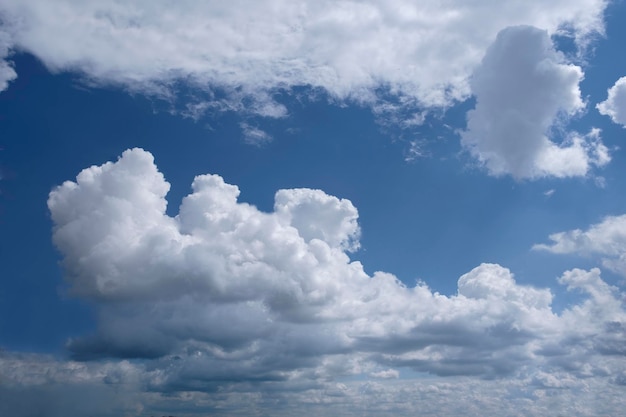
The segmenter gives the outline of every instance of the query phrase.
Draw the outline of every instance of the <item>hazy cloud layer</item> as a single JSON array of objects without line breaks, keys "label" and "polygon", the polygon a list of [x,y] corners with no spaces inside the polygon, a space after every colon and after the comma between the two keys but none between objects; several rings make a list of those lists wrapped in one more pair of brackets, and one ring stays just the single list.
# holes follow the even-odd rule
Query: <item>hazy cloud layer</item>
[{"label": "hazy cloud layer", "polygon": [[615,82],[615,83],[612,87],[608,89],[608,95],[607,99],[596,106],[599,112],[604,115],[611,117],[612,121],[617,124],[620,124],[624,127],[626,127],[626,77],[622,77]]},{"label": "hazy cloud layer", "polygon": [[[375,381],[394,380],[403,373],[423,372],[442,377],[504,378],[508,387],[525,386],[530,397],[558,387],[567,390],[558,398],[569,398],[588,383],[610,386],[625,379],[626,315],[619,290],[604,283],[598,269],[565,271],[558,283],[583,295],[581,302],[556,313],[552,308],[552,291],[518,284],[509,270],[497,264],[482,264],[458,279],[458,294],[447,296],[432,292],[423,282],[409,288],[388,272],[365,273],[360,262],[350,260],[346,251],[358,248],[357,209],[349,202],[311,189],[280,190],[276,193],[274,212],[266,213],[236,199],[240,191],[215,174],[195,177],[191,194],[184,198],[176,218],[165,214],[168,185],[148,152],[128,149],[117,162],[91,167],[51,192],[48,202],[54,224],[53,239],[62,256],[70,293],[93,302],[99,314],[96,333],[71,340],[68,348],[77,360],[107,359],[113,368],[128,366],[139,396],[152,395],[151,406],[178,398],[194,398],[209,405],[221,401],[244,401],[248,394],[259,400],[278,397],[298,406],[311,406],[311,399],[319,397],[319,404],[363,404],[363,390],[392,399],[398,392],[427,389],[419,383],[409,382],[380,386]],[[355,375],[372,381],[357,388],[340,382]],[[384,415],[390,402],[374,401],[370,406]],[[415,404],[402,402],[402,412],[410,413]],[[473,384],[483,385],[477,380],[465,380],[458,388]],[[98,367],[89,363],[77,365],[62,363],[57,366]],[[580,408],[573,415],[592,415]],[[126,378],[124,371],[117,372],[119,382]],[[611,396],[609,404],[622,401]],[[141,367],[131,359],[143,359]]]},{"label": "hazy cloud layer", "polygon": [[584,74],[580,67],[567,63],[563,55],[555,49],[547,32],[530,26],[518,26],[502,30],[473,74],[471,85],[472,92],[476,97],[476,108],[467,114],[467,129],[462,135],[462,143],[487,169],[489,173],[496,176],[509,174],[516,178],[560,177],[585,176],[593,166],[604,166],[610,159],[607,148],[602,144],[598,130],[592,130],[587,136],[572,132],[567,134],[561,143],[554,142],[550,137],[560,123],[584,109],[579,86]]},{"label": "hazy cloud layer", "polygon": [[[175,92],[174,84],[181,80],[209,94],[197,98],[212,103],[209,107],[232,109],[241,105],[243,98],[247,97],[249,110],[272,117],[284,115],[284,108],[272,102],[270,95],[274,90],[303,85],[324,89],[331,97],[373,104],[386,94],[402,97],[404,104],[417,103],[425,107],[448,105],[453,100],[467,97],[470,92],[467,79],[498,32],[505,27],[522,24],[534,25],[554,33],[567,30],[581,42],[594,32],[603,30],[602,15],[606,2],[602,0],[551,1],[487,1],[470,5],[461,0],[444,2],[425,0],[418,3],[406,0],[353,2],[345,1],[269,0],[246,2],[148,0],[127,2],[63,0],[52,3],[46,0],[5,0],[0,7],[4,31],[12,36],[12,48],[34,54],[53,71],[77,71],[93,82],[120,84],[133,90],[167,95]],[[219,99],[210,92],[227,92],[227,98]]]},{"label": "hazy cloud layer", "polygon": [[600,222],[591,226],[586,230],[577,229],[553,234],[548,237],[553,243],[534,245],[533,249],[549,251],[553,253],[564,254],[574,253],[586,256],[593,255],[600,256],[603,266],[626,277],[626,215],[607,216]]},{"label": "hazy cloud layer", "polygon": [[540,371],[521,374],[515,379],[482,380],[467,378],[428,378],[404,379],[320,380],[315,384],[299,384],[296,389],[282,390],[279,386],[268,384],[230,385],[225,383],[219,393],[194,391],[160,393],[149,390],[151,381],[159,378],[159,370],[128,362],[85,362],[59,361],[47,356],[0,353],[0,412],[13,417],[87,415],[102,417],[173,415],[180,417],[194,417],[199,415],[234,416],[264,415],[281,416],[306,415],[369,416],[407,415],[434,416],[533,416],[556,415],[579,416],[618,415],[626,405],[623,393],[623,379],[608,384],[604,377],[574,378],[563,372],[548,373]]}]

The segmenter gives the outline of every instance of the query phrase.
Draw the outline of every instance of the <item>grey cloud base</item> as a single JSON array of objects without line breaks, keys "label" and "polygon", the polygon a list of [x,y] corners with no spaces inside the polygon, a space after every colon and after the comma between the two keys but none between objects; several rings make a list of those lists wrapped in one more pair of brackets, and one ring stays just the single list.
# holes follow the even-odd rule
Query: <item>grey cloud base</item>
[{"label": "grey cloud base", "polygon": [[[626,370],[621,346],[626,342],[626,316],[620,292],[602,281],[599,269],[566,271],[558,282],[585,295],[582,302],[557,313],[551,309],[551,290],[519,285],[509,270],[496,264],[482,264],[458,279],[458,294],[447,296],[432,292],[424,283],[408,288],[392,275],[381,271],[369,277],[359,262],[351,260],[346,252],[358,248],[358,211],[349,201],[330,196],[319,190],[301,189],[277,191],[273,213],[265,213],[236,199],[240,191],[215,174],[196,177],[192,193],[185,197],[176,218],[165,214],[168,185],[148,152],[136,149],[126,151],[119,160],[83,170],[74,182],[68,181],[51,192],[48,203],[54,224],[53,239],[61,253],[71,294],[93,301],[100,321],[96,333],[70,341],[68,347],[77,360],[107,359],[115,367],[126,363],[140,379],[143,389],[155,393],[215,393],[276,392],[294,396],[327,388],[331,382],[349,378],[395,378],[404,373],[422,372],[449,377],[505,378],[515,384],[525,377],[547,385],[597,383],[619,383]],[[126,359],[149,360],[139,366]]]},{"label": "grey cloud base", "polygon": [[88,415],[102,417],[172,415],[179,417],[268,415],[275,416],[311,415],[364,416],[459,416],[507,416],[518,417],[554,415],[589,416],[619,415],[626,405],[623,393],[624,385],[606,383],[605,378],[593,377],[578,379],[563,373],[522,375],[515,379],[481,380],[469,378],[426,378],[382,380],[378,379],[337,381],[320,379],[315,383],[298,384],[286,389],[279,383],[254,383],[234,385],[223,382],[221,392],[193,391],[158,393],[150,389],[148,380],[159,377],[160,370],[126,362],[62,362],[46,356],[0,353],[0,375],[4,383],[0,386],[0,414],[14,417]]}]

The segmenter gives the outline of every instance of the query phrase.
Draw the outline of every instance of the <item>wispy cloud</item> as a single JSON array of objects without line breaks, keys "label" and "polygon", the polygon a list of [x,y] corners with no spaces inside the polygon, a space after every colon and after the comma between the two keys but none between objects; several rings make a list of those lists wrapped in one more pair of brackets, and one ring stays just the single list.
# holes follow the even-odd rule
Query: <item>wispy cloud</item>
[{"label": "wispy cloud", "polygon": [[252,145],[261,146],[272,141],[272,137],[266,132],[262,130],[247,123],[241,123],[240,128],[242,129],[243,137],[245,142]]}]

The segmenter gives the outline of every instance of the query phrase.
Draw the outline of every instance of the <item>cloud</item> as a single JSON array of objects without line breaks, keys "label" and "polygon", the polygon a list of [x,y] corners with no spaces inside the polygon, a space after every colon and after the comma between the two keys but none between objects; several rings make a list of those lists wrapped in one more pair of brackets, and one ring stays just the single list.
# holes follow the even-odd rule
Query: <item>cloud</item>
[{"label": "cloud", "polygon": [[580,95],[579,84],[583,77],[582,69],[567,63],[563,55],[555,50],[548,32],[529,26],[518,26],[502,30],[487,51],[481,64],[475,69],[471,82],[472,91],[476,98],[476,107],[467,114],[467,130],[462,133],[462,145],[493,175],[497,176],[509,174],[518,179],[553,176],[558,177],[585,176],[592,166],[604,166],[610,159],[607,149],[602,143],[597,129],[584,136],[573,132],[567,134],[565,140],[558,145],[548,137],[560,120],[573,116],[585,107]]},{"label": "cloud", "polygon": [[607,216],[600,222],[591,226],[585,231],[579,229],[551,234],[548,238],[553,242],[549,244],[535,244],[532,249],[547,251],[558,254],[577,254],[585,256],[600,255],[603,266],[626,277],[626,214],[618,216]]},{"label": "cloud", "polygon": [[17,78],[17,75],[15,71],[11,62],[7,60],[12,43],[10,37],[8,33],[2,31],[0,26],[0,93],[8,88],[9,82]]},{"label": "cloud", "polygon": [[141,396],[142,384],[141,380],[146,371],[126,361],[99,363],[83,363],[72,361],[62,361],[46,355],[0,352],[0,414],[21,417],[43,415],[53,417],[60,417],[70,415],[109,416],[138,416],[144,409]]},{"label": "cloud", "polygon": [[251,145],[261,146],[267,143],[272,141],[272,137],[266,132],[256,127],[252,126],[247,123],[241,123],[240,126],[241,127],[245,142]]},{"label": "cloud", "polygon": [[553,1],[549,4],[539,1],[492,2],[470,7],[462,0],[449,2],[425,1],[418,4],[407,0],[350,2],[264,0],[248,2],[138,1],[126,4],[101,1],[62,0],[52,5],[46,0],[6,0],[0,7],[5,29],[12,36],[13,49],[35,54],[51,71],[76,71],[92,82],[121,85],[135,91],[168,96],[176,94],[181,82],[190,87],[197,102],[210,101],[213,108],[232,109],[242,105],[252,111],[274,117],[284,115],[284,109],[270,98],[276,91],[297,86],[308,86],[325,91],[331,98],[369,104],[383,101],[386,95],[401,97],[403,105],[445,106],[470,94],[467,78],[498,31],[510,25],[531,24],[554,33],[567,31],[582,44],[592,34],[603,30],[602,15],[607,2],[600,0]]},{"label": "cloud", "polygon": [[278,390],[256,384],[245,386],[223,385],[219,392],[195,390],[162,394],[147,389],[151,380],[157,380],[163,371],[127,362],[82,362],[64,361],[41,355],[0,354],[0,373],[3,383],[0,387],[0,412],[14,417],[85,415],[108,417],[147,415],[171,415],[186,417],[206,415],[229,416],[268,414],[281,417],[308,413],[316,415],[366,415],[371,416],[400,415],[454,416],[460,414],[488,416],[527,416],[558,415],[579,416],[618,415],[626,404],[623,395],[623,385],[607,384],[604,378],[591,376],[581,379],[564,372],[531,372],[514,379],[483,380],[466,378],[441,378],[423,377],[408,379],[396,379],[390,370],[380,372],[393,377],[383,380],[379,377],[345,381],[321,380],[317,385],[303,384],[292,390]]},{"label": "cloud", "polygon": [[612,87],[608,89],[608,96],[606,100],[596,105],[596,107],[601,114],[611,117],[612,121],[617,124],[620,124],[624,127],[626,127],[626,77],[621,77]]},{"label": "cloud", "polygon": [[389,369],[385,370],[382,370],[377,372],[373,372],[369,375],[375,378],[386,379],[395,379],[399,377],[399,371],[395,369]]},{"label": "cloud", "polygon": [[[359,262],[351,260],[347,253],[358,248],[358,211],[348,200],[332,197],[319,190],[303,189],[280,190],[276,193],[274,211],[267,214],[248,204],[238,202],[239,189],[216,175],[197,176],[176,217],[167,216],[165,195],[170,188],[147,151],[136,149],[125,151],[118,161],[82,170],[75,182],[68,181],[50,192],[48,203],[54,224],[53,241],[61,253],[70,293],[92,302],[99,316],[96,333],[69,340],[68,347],[76,359],[85,360],[109,358],[150,360],[159,375],[146,383],[156,392],[215,391],[227,385],[267,384],[280,389],[353,375],[390,376],[389,370],[405,368],[442,376],[468,375],[486,378],[512,376],[529,367],[547,367],[577,375],[602,373],[607,355],[616,355],[626,321],[618,293],[607,288],[598,271],[566,271],[560,283],[586,292],[586,302],[558,314],[551,309],[552,291],[518,284],[509,270],[497,264],[482,264],[458,279],[458,294],[447,296],[432,292],[424,283],[408,288],[391,274],[380,271],[368,276]],[[594,343],[582,342],[593,333]]]},{"label": "cloud", "polygon": [[[177,217],[166,215],[168,185],[149,152],[135,149],[126,151],[117,161],[91,167],[52,191],[48,202],[53,222],[53,239],[62,256],[69,293],[88,301],[96,311],[98,324],[94,332],[67,341],[72,360],[0,351],[0,413],[14,416],[87,414],[103,416],[138,415],[247,415],[271,411],[272,415],[293,415],[307,409],[349,415],[414,415],[416,410],[435,415],[456,415],[460,409],[483,415],[502,415],[503,410],[516,410],[514,415],[544,415],[556,410],[582,416],[617,413],[625,405],[620,388],[625,374],[626,315],[620,290],[605,283],[599,269],[565,271],[557,283],[581,294],[580,300],[557,313],[552,307],[552,290],[519,284],[509,270],[497,264],[481,264],[459,278],[457,294],[441,295],[421,283],[409,288],[385,271],[367,275],[358,261],[351,260],[347,252],[358,248],[358,212],[350,202],[309,188],[277,191],[272,213],[238,201],[239,190],[216,175],[200,175],[194,180],[191,193],[183,199]],[[460,401],[448,401],[453,392]]]}]

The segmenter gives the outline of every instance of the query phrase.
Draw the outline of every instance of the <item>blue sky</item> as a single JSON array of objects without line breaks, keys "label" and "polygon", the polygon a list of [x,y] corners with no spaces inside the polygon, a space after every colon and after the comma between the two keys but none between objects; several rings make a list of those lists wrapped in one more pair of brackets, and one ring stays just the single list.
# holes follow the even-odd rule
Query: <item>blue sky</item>
[{"label": "blue sky", "polygon": [[626,274],[626,225],[623,139],[626,115],[626,60],[623,52],[625,4],[585,0],[562,2],[483,2],[470,6],[454,1],[444,11],[437,2],[315,2],[201,3],[62,1],[54,9],[44,1],[21,0],[0,7],[0,193],[0,415],[183,416],[230,415],[456,415],[462,410],[469,415],[614,415],[624,408],[626,320],[624,285]]}]

